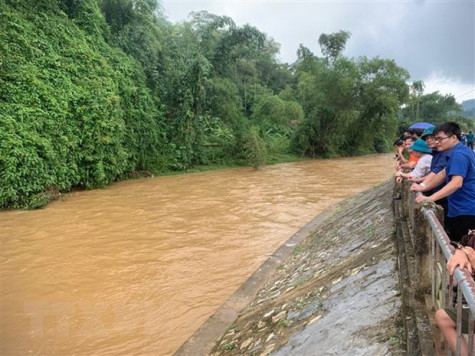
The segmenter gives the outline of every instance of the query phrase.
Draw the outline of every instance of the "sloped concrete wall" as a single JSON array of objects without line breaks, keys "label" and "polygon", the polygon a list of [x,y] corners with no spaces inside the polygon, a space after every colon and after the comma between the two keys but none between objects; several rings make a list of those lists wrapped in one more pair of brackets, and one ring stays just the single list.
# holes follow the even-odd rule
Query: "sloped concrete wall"
[{"label": "sloped concrete wall", "polygon": [[[416,289],[421,280],[414,272],[424,263],[422,258],[418,260],[417,241],[409,232],[409,228],[402,212],[405,199],[391,180],[381,185],[342,202],[316,218],[295,235],[264,263],[258,271],[177,351],[176,355],[380,355],[430,355],[430,330],[423,305],[418,304]],[[401,213],[395,222],[393,208]]]}]

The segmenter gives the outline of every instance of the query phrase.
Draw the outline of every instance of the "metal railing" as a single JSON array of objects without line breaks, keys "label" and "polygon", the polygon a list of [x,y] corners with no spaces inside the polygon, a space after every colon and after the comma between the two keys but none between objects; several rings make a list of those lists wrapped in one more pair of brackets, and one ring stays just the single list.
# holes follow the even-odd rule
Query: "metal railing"
[{"label": "metal railing", "polygon": [[[461,350],[462,334],[462,320],[463,310],[467,315],[468,333],[466,337],[468,340],[468,355],[474,355],[474,334],[475,312],[475,283],[469,272],[465,269],[456,268],[454,272],[453,276],[449,276],[446,265],[447,261],[453,254],[449,239],[434,210],[428,207],[422,206],[421,211],[427,222],[430,228],[430,267],[431,288],[432,306],[437,309],[455,305],[457,317],[456,322],[457,338],[456,355],[461,356]],[[417,207],[413,199],[417,196],[412,192],[409,201],[408,222],[414,227],[416,223],[415,218],[415,210]],[[455,303],[453,296],[455,284],[457,287],[457,297]],[[446,346],[447,355],[452,355],[450,348]]]}]

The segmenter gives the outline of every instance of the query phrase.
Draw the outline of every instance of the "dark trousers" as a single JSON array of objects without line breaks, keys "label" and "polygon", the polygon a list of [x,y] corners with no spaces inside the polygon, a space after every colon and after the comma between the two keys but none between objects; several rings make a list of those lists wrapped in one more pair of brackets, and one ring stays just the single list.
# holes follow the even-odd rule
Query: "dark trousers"
[{"label": "dark trousers", "polygon": [[443,214],[444,218],[444,224],[446,224],[445,222],[447,221],[448,205],[448,201],[447,197],[446,197],[439,200],[435,201],[435,203],[441,206],[444,210]]},{"label": "dark trousers", "polygon": [[475,229],[475,215],[462,215],[458,216],[452,217],[447,217],[445,223],[445,230],[450,240],[459,242],[464,235],[468,234],[468,229]]}]

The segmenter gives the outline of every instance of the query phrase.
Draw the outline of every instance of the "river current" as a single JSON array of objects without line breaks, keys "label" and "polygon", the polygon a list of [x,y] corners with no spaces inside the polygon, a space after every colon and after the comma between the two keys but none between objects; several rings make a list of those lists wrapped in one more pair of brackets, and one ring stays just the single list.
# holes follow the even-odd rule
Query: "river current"
[{"label": "river current", "polygon": [[106,189],[70,193],[39,211],[0,211],[1,257],[1,325],[0,355],[170,355],[287,239],[316,215],[335,203],[384,181],[393,174],[393,156],[387,154],[271,165],[257,170],[249,168],[237,168],[182,175],[150,178],[114,183]]}]

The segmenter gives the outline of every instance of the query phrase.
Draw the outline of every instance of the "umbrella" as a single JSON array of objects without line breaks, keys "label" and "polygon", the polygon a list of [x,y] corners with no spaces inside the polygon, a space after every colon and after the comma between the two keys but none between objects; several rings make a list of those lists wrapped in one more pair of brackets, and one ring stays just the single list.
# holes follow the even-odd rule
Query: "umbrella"
[{"label": "umbrella", "polygon": [[417,122],[419,123],[415,123],[410,126],[409,125],[409,129],[426,129],[430,127],[434,127],[434,125],[430,123],[424,122]]}]

